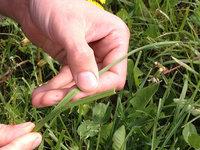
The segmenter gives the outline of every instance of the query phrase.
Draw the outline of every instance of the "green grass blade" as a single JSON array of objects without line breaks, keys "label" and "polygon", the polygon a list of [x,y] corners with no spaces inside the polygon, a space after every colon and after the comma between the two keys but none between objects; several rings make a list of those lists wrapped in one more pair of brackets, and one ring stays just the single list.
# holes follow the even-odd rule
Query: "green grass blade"
[{"label": "green grass blade", "polygon": [[58,109],[62,107],[69,107],[67,105],[73,97],[79,93],[81,91],[77,88],[75,88],[69,92],[70,93],[66,95],[66,97],[62,100],[60,102],[55,108],[56,109]]},{"label": "green grass blade", "polygon": [[[61,142],[61,141],[59,141],[59,139],[54,135],[53,131],[52,131],[49,129],[48,128],[49,134],[49,135],[54,141],[58,143],[58,142],[60,142],[60,144],[58,145],[64,150],[70,150],[62,143]],[[60,133],[63,134],[63,132]],[[58,147],[57,149],[59,149]]]},{"label": "green grass blade", "polygon": [[197,72],[189,66],[183,62],[172,56],[172,59],[180,65],[189,71],[197,75],[199,75],[199,73]]},{"label": "green grass blade", "polygon": [[135,53],[136,53],[142,50],[148,50],[153,48],[157,48],[164,47],[171,45],[179,44],[182,42],[176,41],[164,41],[166,42],[161,42],[149,44],[139,48],[137,48],[131,51],[127,54],[123,56],[114,62],[110,64],[104,68],[99,72],[99,75],[101,75],[107,71],[112,67],[121,62],[122,61]]},{"label": "green grass blade", "polygon": [[74,102],[70,102],[68,105],[69,108],[75,107],[76,106],[85,104],[90,103],[96,100],[111,96],[112,95],[116,94],[115,90],[114,89],[112,90],[106,91],[102,93],[96,94],[97,95],[87,97]]},{"label": "green grass blade", "polygon": [[185,77],[183,88],[179,99],[182,100],[183,100],[187,97],[186,96],[188,89],[188,77],[186,74]]}]

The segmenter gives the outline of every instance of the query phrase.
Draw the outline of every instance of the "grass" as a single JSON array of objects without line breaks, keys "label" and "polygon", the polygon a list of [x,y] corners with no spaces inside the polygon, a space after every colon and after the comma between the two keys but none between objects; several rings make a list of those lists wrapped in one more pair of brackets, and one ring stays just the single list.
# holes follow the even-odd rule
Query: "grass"
[{"label": "grass", "polygon": [[[200,77],[199,73],[200,67],[200,51],[199,53],[200,42],[199,38],[200,32],[200,1],[184,0],[181,1],[177,0],[157,0],[153,1],[143,0],[126,1],[118,0],[109,0],[105,6],[106,9],[116,14],[124,20],[130,28],[132,37],[130,41],[127,82],[123,91],[118,92],[112,96],[113,91],[108,91],[107,93],[96,95],[76,104],[70,103],[66,100],[64,105],[68,104],[68,108],[63,109],[58,106],[42,109],[33,108],[30,103],[32,90],[39,85],[47,81],[55,75],[59,69],[59,65],[39,49],[30,43],[24,44],[21,42],[24,36],[17,24],[12,21],[7,19],[0,23],[0,98],[0,123],[19,123],[27,121],[32,121],[37,124],[37,128],[43,135],[43,142],[38,149],[78,149],[126,149],[130,150],[137,149],[153,150],[158,149],[199,149],[200,133],[199,122],[200,114]],[[60,111],[49,118],[47,114],[52,114],[56,109]]]}]

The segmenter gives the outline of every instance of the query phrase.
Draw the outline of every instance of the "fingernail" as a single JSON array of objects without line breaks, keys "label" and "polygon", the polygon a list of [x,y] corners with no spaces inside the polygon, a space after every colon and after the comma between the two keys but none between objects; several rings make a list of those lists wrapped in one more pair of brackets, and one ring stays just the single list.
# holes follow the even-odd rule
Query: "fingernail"
[{"label": "fingernail", "polygon": [[98,82],[96,77],[92,72],[86,71],[87,72],[82,72],[78,74],[77,79],[77,86],[83,91],[88,92],[92,91],[96,89],[98,85]]},{"label": "fingernail", "polygon": [[38,132],[37,135],[32,145],[32,149],[34,149],[38,147],[42,141],[42,137]]}]

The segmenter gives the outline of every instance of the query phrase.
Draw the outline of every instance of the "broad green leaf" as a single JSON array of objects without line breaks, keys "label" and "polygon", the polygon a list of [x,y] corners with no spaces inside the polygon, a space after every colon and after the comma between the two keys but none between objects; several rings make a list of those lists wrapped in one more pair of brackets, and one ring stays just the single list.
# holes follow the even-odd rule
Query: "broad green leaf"
[{"label": "broad green leaf", "polygon": [[188,141],[190,145],[191,146],[196,149],[200,149],[200,136],[197,134],[191,134],[190,136],[189,134]]},{"label": "broad green leaf", "polygon": [[111,133],[112,128],[113,124],[113,122],[112,122],[109,124],[103,125],[101,128],[100,136],[101,135],[100,137],[102,138],[100,139],[101,143],[107,140]]},{"label": "broad green leaf", "polygon": [[160,84],[151,84],[153,85],[149,85],[149,86],[144,88],[137,91],[134,96],[130,101],[130,102],[134,108],[139,109],[144,109],[150,101],[153,95],[157,92],[159,85]]},{"label": "broad green leaf", "polygon": [[197,134],[197,131],[195,127],[192,123],[187,123],[189,124],[186,124],[182,132],[183,137],[186,142],[189,143],[188,139],[190,135],[195,134]]},{"label": "broad green leaf", "polygon": [[93,118],[94,122],[98,123],[102,123],[104,119],[104,117],[106,113],[108,107],[108,103],[106,106],[104,103],[97,103],[92,110],[93,112]]},{"label": "broad green leaf", "polygon": [[93,137],[98,134],[100,128],[100,124],[97,124],[92,121],[88,120],[86,121],[85,121],[79,126],[77,131],[81,139],[85,139],[84,140],[90,137]]},{"label": "broad green leaf", "polygon": [[118,130],[117,128],[117,132],[116,130],[113,136],[113,140],[112,138],[113,142],[113,145],[112,146],[114,150],[125,150],[126,145],[125,147],[125,142],[126,132],[124,124],[123,126],[121,126]]}]

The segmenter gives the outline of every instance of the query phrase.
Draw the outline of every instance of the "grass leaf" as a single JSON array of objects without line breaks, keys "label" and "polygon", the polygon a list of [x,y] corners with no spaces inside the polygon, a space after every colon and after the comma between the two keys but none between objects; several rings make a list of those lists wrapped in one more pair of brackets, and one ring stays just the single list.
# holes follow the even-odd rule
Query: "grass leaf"
[{"label": "grass leaf", "polygon": [[199,75],[199,73],[197,72],[189,66],[183,62],[172,56],[172,60],[173,58],[174,60],[175,61],[180,65],[189,71],[197,75]]}]

